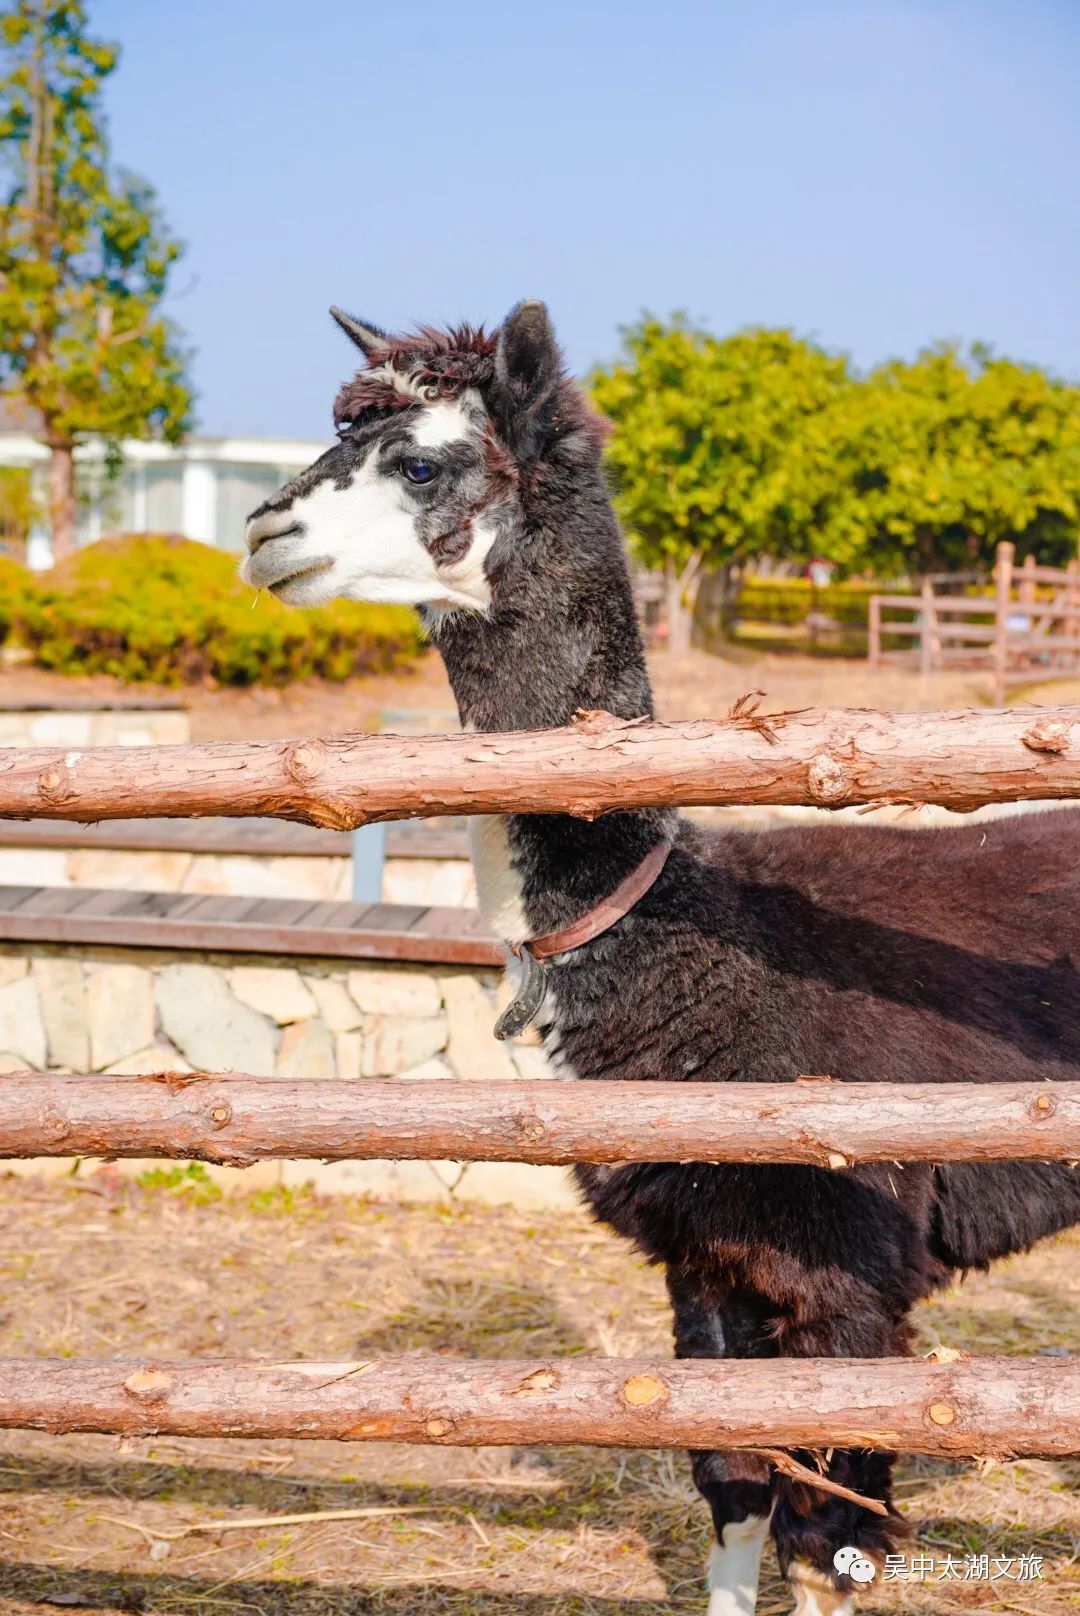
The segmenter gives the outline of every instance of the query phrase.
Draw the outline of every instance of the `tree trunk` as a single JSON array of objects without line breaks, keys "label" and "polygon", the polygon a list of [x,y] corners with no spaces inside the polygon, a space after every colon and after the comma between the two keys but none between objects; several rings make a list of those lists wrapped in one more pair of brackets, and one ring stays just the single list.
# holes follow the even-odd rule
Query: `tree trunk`
[{"label": "tree trunk", "polygon": [[545,1358],[520,1361],[453,1360],[431,1356],[339,1362],[254,1362],[244,1359],[0,1359],[0,1428],[138,1436],[245,1437],[472,1445],[571,1444],[649,1448],[885,1448],[948,1456],[1073,1456],[1080,1453],[1080,1361],[1014,1357],[937,1362],[890,1359],[664,1360]]},{"label": "tree trunk", "polygon": [[63,439],[54,439],[49,442],[50,455],[48,479],[48,500],[54,562],[59,563],[74,552],[76,545],[76,516],[73,442]]},{"label": "tree trunk", "polygon": [[701,555],[695,552],[681,569],[671,558],[665,564],[666,603],[668,626],[668,650],[675,657],[685,657],[690,649],[694,607],[701,570]]},{"label": "tree trunk", "polygon": [[669,723],[624,721],[600,712],[582,713],[565,729],[516,734],[350,735],[284,742],[224,742],[136,747],[0,749],[0,818],[47,818],[85,822],[136,817],[278,817],[345,831],[373,821],[456,814],[567,813],[586,818],[630,807],[754,804],[838,807],[927,803],[966,811],[993,802],[1080,797],[1080,717],[1075,708],[889,713],[853,709],[761,713],[755,701],[743,697],[725,719]]},{"label": "tree trunk", "polygon": [[398,1082],[372,1079],[359,1083],[207,1073],[128,1076],[21,1072],[0,1077],[0,1158],[158,1156],[242,1165],[269,1159],[514,1161],[540,1163],[655,1161],[800,1162],[838,1170],[866,1161],[1074,1160],[1080,1158],[1080,1082],[850,1083],[818,1078],[786,1083],[591,1082],[586,1085],[555,1080]]}]

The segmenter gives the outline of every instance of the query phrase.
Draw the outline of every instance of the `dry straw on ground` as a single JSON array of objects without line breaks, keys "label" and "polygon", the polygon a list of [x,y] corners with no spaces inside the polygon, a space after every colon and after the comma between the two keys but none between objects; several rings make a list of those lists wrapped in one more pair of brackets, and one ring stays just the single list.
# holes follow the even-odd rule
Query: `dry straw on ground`
[{"label": "dry straw on ground", "polygon": [[[469,1452],[289,1442],[142,1441],[119,1447],[107,1438],[0,1434],[0,1616],[41,1616],[50,1609],[330,1616],[700,1616],[707,1523],[681,1455],[572,1449]],[[53,1354],[220,1353],[328,1358],[417,1351],[500,1356],[670,1351],[662,1278],[584,1217],[475,1208],[406,1210],[277,1190],[223,1201],[203,1178],[165,1168],[147,1189],[102,1174],[50,1184],[0,1178],[0,1226],[15,1232],[0,1254],[0,1352]],[[1014,1612],[1021,1616],[1074,1616],[1079,1600],[1080,1466],[1036,1461],[986,1468],[914,1460],[903,1464],[899,1491],[925,1554],[1044,1555],[1043,1582],[882,1587],[863,1604],[868,1615]],[[1080,1337],[1080,1237],[1073,1235],[969,1281],[918,1314],[923,1346],[1026,1353],[1075,1348]],[[791,1604],[770,1559],[761,1604],[761,1616],[781,1616]]]}]

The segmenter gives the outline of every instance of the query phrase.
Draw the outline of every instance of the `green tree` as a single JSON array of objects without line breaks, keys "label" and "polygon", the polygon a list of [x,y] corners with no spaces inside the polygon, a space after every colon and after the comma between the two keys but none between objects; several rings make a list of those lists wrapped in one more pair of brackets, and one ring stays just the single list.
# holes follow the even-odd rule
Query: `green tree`
[{"label": "green tree", "polygon": [[176,442],[187,429],[191,399],[185,381],[185,356],[159,306],[181,248],[164,227],[151,186],[112,167],[102,109],[103,85],[118,63],[117,48],[89,38],[83,0],[18,0],[0,11],[0,45],[5,53],[0,82],[0,172],[7,182],[0,206],[0,386],[33,411],[50,454],[49,505],[55,555],[60,558],[73,549],[75,533],[74,447],[85,434],[100,434],[113,444],[125,436],[157,436]]},{"label": "green tree", "polygon": [[835,441],[836,417],[849,408],[854,385],[844,360],[784,330],[750,329],[719,340],[677,318],[667,325],[651,317],[624,331],[624,352],[615,364],[595,371],[590,384],[595,404],[615,425],[608,453],[619,511],[633,549],[646,565],[665,570],[670,649],[678,655],[688,647],[694,599],[704,571],[730,572],[733,566],[763,555],[807,557],[831,541],[836,559],[848,560],[856,535],[839,524],[830,528],[826,509],[838,490]]},{"label": "green tree", "polygon": [[1029,366],[996,357],[982,345],[965,352],[950,344],[926,350],[913,362],[892,361],[867,376],[841,428],[834,433],[841,493],[828,508],[831,542],[865,547],[877,568],[922,572],[990,566],[997,543],[1006,539],[1056,565],[1076,554],[1076,534],[1080,519],[1080,390]]},{"label": "green tree", "polygon": [[5,550],[14,547],[23,551],[30,528],[38,516],[29,470],[22,467],[0,467],[0,544]]}]

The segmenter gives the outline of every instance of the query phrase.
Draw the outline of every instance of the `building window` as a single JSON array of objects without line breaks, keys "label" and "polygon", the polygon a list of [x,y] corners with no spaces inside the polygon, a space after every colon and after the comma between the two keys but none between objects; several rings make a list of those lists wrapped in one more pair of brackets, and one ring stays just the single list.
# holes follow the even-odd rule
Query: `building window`
[{"label": "building window", "polygon": [[296,472],[274,465],[263,466],[244,464],[218,464],[215,468],[217,483],[217,543],[220,548],[237,551],[242,549],[245,523],[252,510],[273,494]]}]

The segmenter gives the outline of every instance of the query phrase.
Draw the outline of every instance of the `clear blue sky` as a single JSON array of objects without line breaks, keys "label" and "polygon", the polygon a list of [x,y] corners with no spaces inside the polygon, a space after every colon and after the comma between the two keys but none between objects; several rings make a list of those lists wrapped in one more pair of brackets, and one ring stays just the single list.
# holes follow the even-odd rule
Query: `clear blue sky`
[{"label": "clear blue sky", "polygon": [[617,350],[617,328],[641,312],[685,309],[720,333],[748,323],[787,324],[867,364],[942,337],[989,340],[1001,350],[1080,377],[1080,0],[402,0],[185,0],[184,5],[89,0],[95,32],[121,41],[125,55],[109,92],[115,155],[154,182],[188,250],[172,309],[191,339],[202,430],[327,437],[331,397],[352,363],[324,312],[331,300],[382,325],[466,317],[493,323],[523,295],[548,300],[572,365],[580,371]]}]

